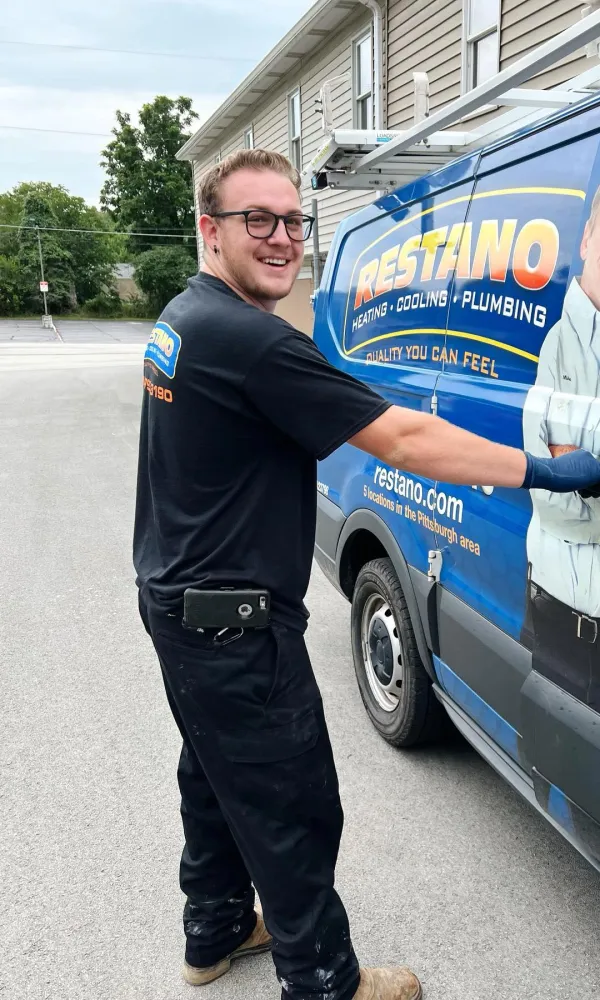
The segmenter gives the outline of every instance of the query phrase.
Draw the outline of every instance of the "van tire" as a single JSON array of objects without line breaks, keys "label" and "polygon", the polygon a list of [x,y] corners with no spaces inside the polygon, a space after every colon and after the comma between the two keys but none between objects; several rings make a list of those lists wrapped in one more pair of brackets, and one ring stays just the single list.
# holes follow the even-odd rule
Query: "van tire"
[{"label": "van tire", "polygon": [[371,722],[382,737],[392,746],[405,748],[439,740],[445,734],[447,727],[446,714],[434,694],[430,679],[421,661],[406,601],[390,558],[377,558],[365,564],[361,569],[356,580],[352,599],[351,620],[352,650],[356,675],[362,699]]}]

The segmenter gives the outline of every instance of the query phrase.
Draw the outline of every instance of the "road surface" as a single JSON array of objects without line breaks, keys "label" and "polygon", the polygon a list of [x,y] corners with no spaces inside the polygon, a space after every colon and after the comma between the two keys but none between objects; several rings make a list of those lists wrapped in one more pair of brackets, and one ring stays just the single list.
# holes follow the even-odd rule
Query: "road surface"
[{"label": "road surface", "polygon": [[41,318],[36,320],[10,319],[0,319],[0,343],[38,343],[60,341],[71,343],[111,344],[118,343],[146,343],[153,324],[145,321],[93,320],[73,320],[54,317],[55,330],[41,327]]},{"label": "road surface", "polygon": [[[168,711],[154,653],[138,618],[130,555],[141,374],[138,360],[126,345],[107,353],[55,352],[50,369],[41,343],[42,359],[22,351],[17,365],[9,348],[0,348],[0,460],[2,600],[0,604],[0,845],[0,998],[19,1000],[189,1000],[193,991],[180,980],[182,899],[176,882],[181,839],[175,773],[180,741]],[[307,639],[324,696],[339,772],[346,819],[337,884],[349,910],[355,945],[364,964],[409,962],[423,978],[426,1000],[600,1000],[600,880],[597,874],[464,743],[407,753],[394,752],[376,735],[365,716],[353,677],[348,632],[348,607],[315,568],[308,600],[312,615]],[[229,975],[201,992],[209,1000],[277,1000],[279,992],[268,955],[238,963]]]}]

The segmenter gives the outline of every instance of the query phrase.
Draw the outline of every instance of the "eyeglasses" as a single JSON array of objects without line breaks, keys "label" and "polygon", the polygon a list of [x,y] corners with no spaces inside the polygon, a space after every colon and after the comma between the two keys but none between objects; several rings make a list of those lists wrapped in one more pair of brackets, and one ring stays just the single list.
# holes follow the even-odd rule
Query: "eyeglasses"
[{"label": "eyeglasses", "polygon": [[277,229],[280,220],[282,220],[289,238],[293,241],[302,242],[306,241],[311,235],[315,219],[314,217],[295,213],[287,215],[279,215],[269,211],[257,210],[245,210],[214,213],[211,218],[225,218],[235,216],[244,216],[248,234],[257,239],[269,239]]}]

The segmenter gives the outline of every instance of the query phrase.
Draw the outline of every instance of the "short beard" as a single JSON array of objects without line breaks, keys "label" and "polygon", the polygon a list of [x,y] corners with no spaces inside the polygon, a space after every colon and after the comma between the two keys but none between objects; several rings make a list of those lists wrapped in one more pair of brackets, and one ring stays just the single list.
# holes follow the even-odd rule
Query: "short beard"
[{"label": "short beard", "polygon": [[226,253],[221,250],[221,258],[228,272],[235,282],[238,287],[249,297],[258,301],[276,301],[287,297],[290,293],[291,289],[278,295],[274,295],[271,291],[257,284],[249,283],[247,276],[239,272],[234,263],[230,261]]}]

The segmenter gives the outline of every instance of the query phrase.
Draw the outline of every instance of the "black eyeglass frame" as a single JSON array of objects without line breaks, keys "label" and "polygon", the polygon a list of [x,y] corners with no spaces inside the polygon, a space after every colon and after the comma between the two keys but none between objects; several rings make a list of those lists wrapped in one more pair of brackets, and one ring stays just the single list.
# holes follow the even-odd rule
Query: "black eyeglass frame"
[{"label": "black eyeglass frame", "polygon": [[[254,209],[249,210],[231,211],[214,213],[210,216],[213,218],[225,218],[235,216],[244,216],[247,232],[252,238],[259,239],[268,239],[273,236],[277,229],[280,221],[283,221],[288,237],[295,242],[306,242],[311,236],[314,224],[316,220],[315,217],[303,214],[299,216],[297,213],[290,213],[286,215],[279,215],[268,210]],[[272,231],[267,235],[257,236],[250,231],[248,217],[253,214],[260,214],[272,216],[274,220]],[[300,217],[304,223],[308,224],[308,231],[300,240],[290,234],[287,224],[287,220]]]}]

